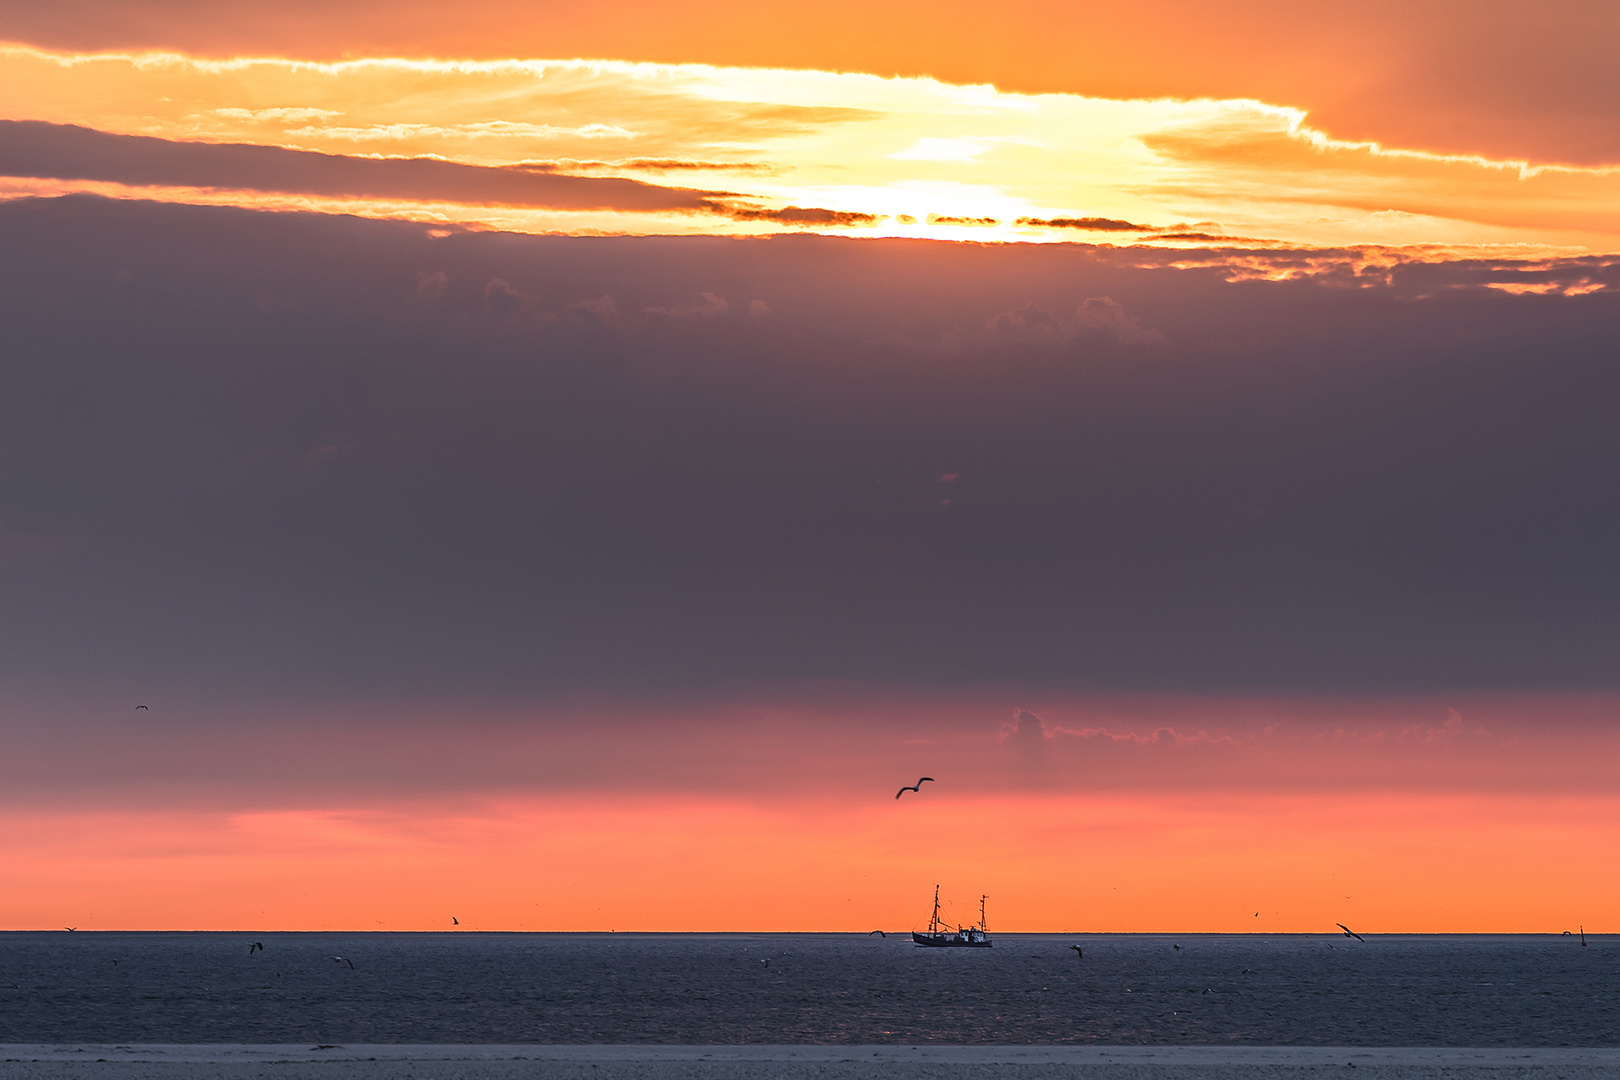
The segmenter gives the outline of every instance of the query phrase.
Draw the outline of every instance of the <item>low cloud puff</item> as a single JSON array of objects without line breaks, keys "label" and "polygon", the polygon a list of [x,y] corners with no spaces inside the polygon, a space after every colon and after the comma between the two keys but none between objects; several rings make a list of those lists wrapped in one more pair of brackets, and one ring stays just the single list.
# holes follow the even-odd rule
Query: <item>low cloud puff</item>
[{"label": "low cloud puff", "polygon": [[1015,345],[1055,345],[1073,342],[1077,339],[1105,340],[1122,345],[1163,346],[1168,341],[1160,331],[1143,328],[1139,320],[1110,296],[1088,298],[1071,312],[1053,313],[1032,304],[993,317],[986,323],[986,334],[990,340]]}]

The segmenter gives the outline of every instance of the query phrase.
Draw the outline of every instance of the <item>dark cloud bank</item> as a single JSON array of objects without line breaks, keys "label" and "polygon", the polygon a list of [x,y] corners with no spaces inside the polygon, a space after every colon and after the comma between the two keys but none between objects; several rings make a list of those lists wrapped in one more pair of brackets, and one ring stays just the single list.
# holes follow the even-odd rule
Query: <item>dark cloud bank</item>
[{"label": "dark cloud bank", "polygon": [[[711,213],[746,221],[770,221],[791,226],[822,227],[874,226],[879,215],[812,207],[763,207],[733,193],[664,187],[628,178],[580,176],[555,173],[553,165],[477,166],[429,158],[366,158],[258,145],[172,141],[152,137],[111,134],[84,127],[32,121],[0,120],[0,176],[100,181],[139,187],[179,186],[345,198],[369,198],[549,209]],[[632,159],[630,168],[712,167],[708,164]]]},{"label": "dark cloud bank", "polygon": [[1172,690],[1399,690],[1429,687],[1616,687],[1620,628],[1620,318],[1615,295],[1512,296],[1479,287],[1490,278],[1618,277],[1598,262],[1545,270],[1464,264],[1406,266],[1362,288],[1347,271],[1292,282],[1229,282],[1222,271],[1133,264],[1165,256],[1082,246],[985,246],[822,238],[569,238],[429,232],[416,225],[74,198],[0,205],[0,677],[113,685],[238,687],[261,694],[710,689],[809,679]]},{"label": "dark cloud bank", "polygon": [[91,180],[139,186],[166,185],[266,191],[323,196],[384,198],[578,210],[607,209],[634,211],[718,211],[709,193],[656,186],[631,179],[558,175],[542,167],[484,167],[428,158],[371,158],[329,154],[270,146],[171,141],[153,137],[111,134],[84,127],[41,122],[0,120],[0,176]]}]

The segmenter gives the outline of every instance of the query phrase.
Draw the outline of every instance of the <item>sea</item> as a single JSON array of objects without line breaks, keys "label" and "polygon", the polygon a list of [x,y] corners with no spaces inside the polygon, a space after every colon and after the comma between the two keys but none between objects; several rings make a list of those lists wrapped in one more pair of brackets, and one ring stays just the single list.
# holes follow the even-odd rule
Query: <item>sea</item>
[{"label": "sea", "polygon": [[1512,936],[1145,935],[997,934],[990,949],[920,949],[905,934],[166,933],[0,932],[0,1043],[185,1043],[1024,1044],[1620,1047],[1620,936]]}]

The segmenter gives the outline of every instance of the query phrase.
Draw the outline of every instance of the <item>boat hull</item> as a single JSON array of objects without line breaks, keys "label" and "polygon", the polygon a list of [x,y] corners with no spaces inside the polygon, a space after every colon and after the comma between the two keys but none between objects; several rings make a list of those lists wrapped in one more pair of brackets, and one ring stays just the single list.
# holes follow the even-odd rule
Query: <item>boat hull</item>
[{"label": "boat hull", "polygon": [[929,947],[954,947],[987,948],[992,947],[992,942],[983,933],[976,933],[970,936],[959,933],[940,933],[936,934],[920,933],[913,931],[912,936],[915,945]]}]

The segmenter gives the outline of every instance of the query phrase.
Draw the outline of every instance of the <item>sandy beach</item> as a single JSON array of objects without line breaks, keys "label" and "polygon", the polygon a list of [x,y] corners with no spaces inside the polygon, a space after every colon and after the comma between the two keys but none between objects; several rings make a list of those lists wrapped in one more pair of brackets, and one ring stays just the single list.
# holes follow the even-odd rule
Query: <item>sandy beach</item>
[{"label": "sandy beach", "polygon": [[775,1080],[842,1080],[864,1077],[928,1080],[1103,1078],[1107,1080],[1288,1080],[1332,1074],[1379,1080],[1514,1080],[1580,1080],[1620,1077],[1620,1049],[1284,1047],[864,1046],[431,1045],[65,1044],[0,1044],[0,1076],[10,1080],[213,1080],[312,1080],[408,1078],[412,1080],[504,1080],[539,1076],[551,1080]]}]

